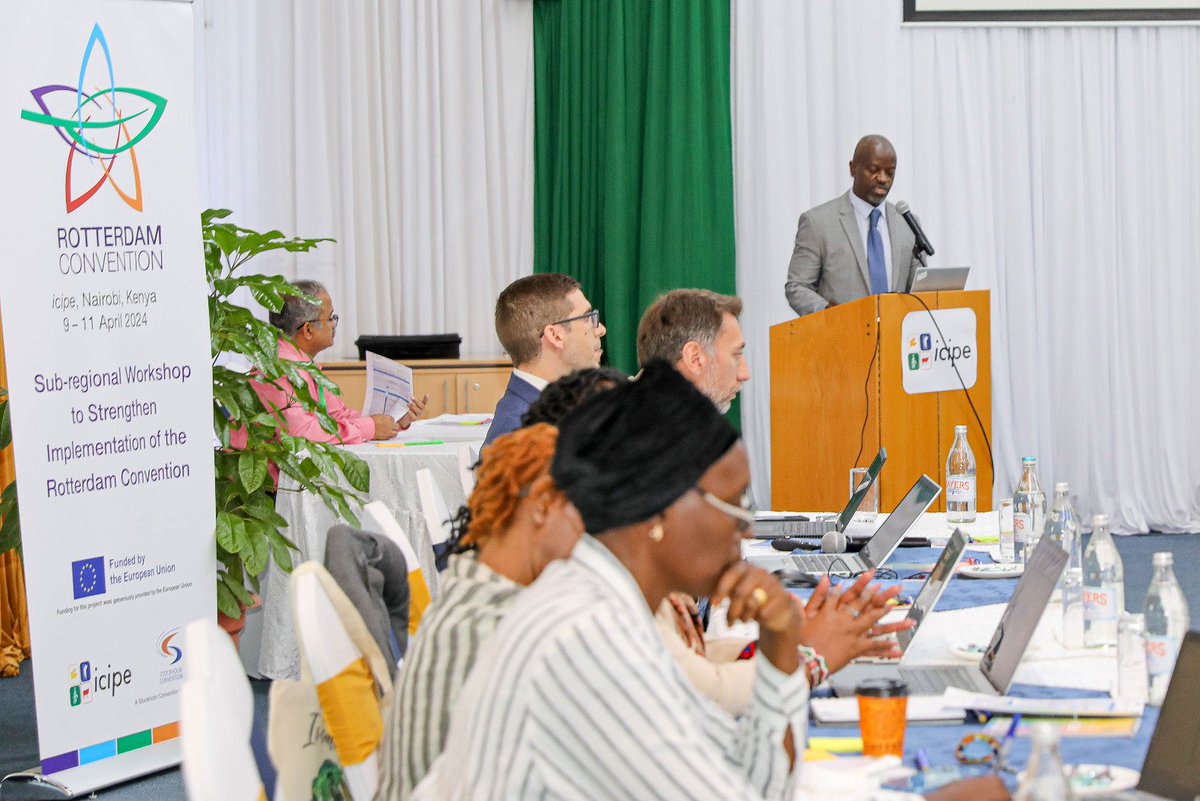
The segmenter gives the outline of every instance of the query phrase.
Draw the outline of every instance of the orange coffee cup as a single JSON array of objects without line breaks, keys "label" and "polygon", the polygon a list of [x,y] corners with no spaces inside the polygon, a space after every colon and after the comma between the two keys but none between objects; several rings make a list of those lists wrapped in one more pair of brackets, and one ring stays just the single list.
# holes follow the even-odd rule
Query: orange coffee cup
[{"label": "orange coffee cup", "polygon": [[862,681],[856,688],[860,717],[860,730],[863,742],[863,752],[865,756],[903,755],[908,691],[907,685],[899,679],[880,678]]}]

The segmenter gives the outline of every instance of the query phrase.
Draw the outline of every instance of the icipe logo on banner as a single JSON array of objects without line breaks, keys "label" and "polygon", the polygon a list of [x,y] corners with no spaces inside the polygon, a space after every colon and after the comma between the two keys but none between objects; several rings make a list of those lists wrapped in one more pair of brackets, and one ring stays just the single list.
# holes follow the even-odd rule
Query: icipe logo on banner
[{"label": "icipe logo on banner", "polygon": [[903,388],[907,394],[918,394],[973,387],[976,382],[978,366],[978,350],[976,340],[976,315],[972,309],[948,309],[942,310],[911,312],[903,318],[901,330],[901,344]]}]

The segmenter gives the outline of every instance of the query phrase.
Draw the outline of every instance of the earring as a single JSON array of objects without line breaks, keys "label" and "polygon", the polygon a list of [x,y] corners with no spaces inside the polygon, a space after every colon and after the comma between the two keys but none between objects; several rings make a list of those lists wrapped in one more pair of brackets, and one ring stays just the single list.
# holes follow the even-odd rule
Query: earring
[{"label": "earring", "polygon": [[664,527],[660,521],[652,527],[649,533],[649,538],[654,542],[661,542],[665,535]]}]

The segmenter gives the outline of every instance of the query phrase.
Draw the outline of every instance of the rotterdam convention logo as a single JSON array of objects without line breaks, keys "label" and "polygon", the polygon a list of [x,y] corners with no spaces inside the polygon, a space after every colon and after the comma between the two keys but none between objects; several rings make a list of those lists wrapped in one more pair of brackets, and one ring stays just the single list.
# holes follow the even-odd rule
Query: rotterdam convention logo
[{"label": "rotterdam convention logo", "polygon": [[102,672],[94,671],[91,661],[82,661],[70,665],[68,671],[69,706],[74,707],[92,703],[96,697],[115,697],[120,689],[132,684],[132,671],[128,668],[115,668],[107,664]]},{"label": "rotterdam convention logo", "polygon": [[77,600],[105,594],[106,590],[105,572],[105,557],[103,555],[71,562],[72,590],[74,599]]},{"label": "rotterdam convention logo", "polygon": [[[140,168],[134,147],[148,136],[161,120],[168,100],[147,90],[117,85],[110,49],[101,27],[96,23],[84,50],[77,85],[49,84],[30,90],[39,111],[21,110],[20,119],[52,128],[67,146],[64,188],[67,213],[73,212],[91,200],[107,182],[125,204],[135,211],[143,212],[143,204]],[[94,57],[98,51],[103,57],[103,66]]]}]

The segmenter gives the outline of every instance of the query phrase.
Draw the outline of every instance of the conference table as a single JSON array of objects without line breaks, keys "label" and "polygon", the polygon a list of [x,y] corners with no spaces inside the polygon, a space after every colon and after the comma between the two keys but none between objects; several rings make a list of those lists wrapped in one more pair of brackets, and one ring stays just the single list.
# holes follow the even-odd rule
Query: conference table
[{"label": "conference table", "polygon": [[[392,440],[348,446],[344,449],[362,458],[370,469],[370,485],[364,501],[383,501],[412,542],[433,595],[437,594],[437,572],[432,561],[432,546],[422,510],[417,478],[418,470],[428,469],[451,514],[466,501],[459,469],[459,450],[466,446],[473,464],[488,430],[488,415],[443,415],[435,419],[418,421]],[[299,656],[292,624],[288,576],[271,561],[261,583],[261,627],[249,627],[243,638],[243,653],[258,651],[258,672],[269,679],[296,678],[299,674]],[[294,564],[313,559],[323,562],[328,529],[343,521],[314,494],[301,489],[287,476],[280,477],[275,509],[289,524],[284,533],[300,548],[292,557]]]},{"label": "conference table", "polygon": [[[1008,695],[1019,698],[1063,698],[1106,697],[1116,686],[1116,654],[1088,649],[1066,649],[1061,642],[1062,608],[1057,598],[1048,604],[1024,658],[1018,668]],[[904,657],[905,664],[965,663],[954,656],[950,648],[972,644],[986,646],[1018,579],[972,579],[957,575],[949,584],[934,613],[925,620]],[[1061,750],[1067,764],[1108,764],[1140,771],[1158,715],[1157,707],[1146,706],[1135,736],[1064,737]],[[944,514],[925,514],[908,534],[931,539],[935,547],[898,549],[885,564],[895,576],[878,582],[886,587],[901,585],[901,595],[914,598],[953,528],[946,523]],[[918,750],[924,752],[935,767],[956,765],[954,750],[966,734],[984,731],[985,724],[974,720],[953,724],[910,722],[906,733],[904,764],[912,766]],[[810,722],[809,737],[858,737],[857,723],[824,725]],[[997,529],[996,512],[981,514],[975,523],[960,526],[971,537],[994,538]],[[986,563],[997,561],[995,544],[971,542],[962,558]],[[748,541],[743,551],[751,561],[766,566],[776,554],[768,543]],[[1019,771],[1028,759],[1029,739],[1017,736],[1011,743],[1006,760]],[[738,625],[727,628],[730,635],[753,636],[753,631]],[[1013,772],[1001,775],[1012,788],[1017,778]],[[980,768],[962,767],[964,775],[976,775]],[[813,697],[829,696],[828,690],[820,689]],[[805,598],[812,590],[793,590]],[[717,620],[717,634],[722,633],[722,622]],[[869,532],[878,522],[866,526]]]}]

